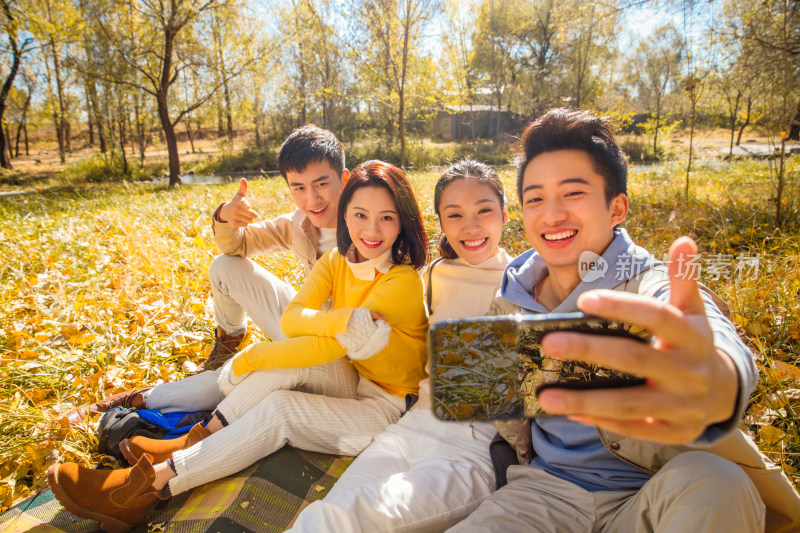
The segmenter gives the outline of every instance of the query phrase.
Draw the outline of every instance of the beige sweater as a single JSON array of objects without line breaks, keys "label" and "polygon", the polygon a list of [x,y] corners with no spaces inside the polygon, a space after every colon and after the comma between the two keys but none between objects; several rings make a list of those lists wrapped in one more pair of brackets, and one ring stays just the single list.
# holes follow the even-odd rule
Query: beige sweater
[{"label": "beige sweater", "polygon": [[279,216],[273,219],[250,224],[244,228],[239,228],[219,220],[219,213],[223,204],[219,204],[212,217],[212,226],[217,247],[225,254],[244,257],[288,251],[292,251],[303,266],[306,276],[310,273],[311,269],[322,254],[320,247],[320,232],[300,210]]}]

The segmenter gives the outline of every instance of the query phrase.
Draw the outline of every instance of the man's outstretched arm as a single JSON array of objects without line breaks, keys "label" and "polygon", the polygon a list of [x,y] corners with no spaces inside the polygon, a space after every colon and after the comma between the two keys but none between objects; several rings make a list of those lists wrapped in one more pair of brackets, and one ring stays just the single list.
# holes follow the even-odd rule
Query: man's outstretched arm
[{"label": "man's outstretched arm", "polygon": [[740,375],[751,375],[752,356],[734,358],[714,345],[714,337],[697,280],[679,273],[679,259],[697,255],[697,246],[691,238],[683,237],[674,242],[669,253],[670,290],[668,302],[617,291],[589,291],[579,298],[578,307],[587,313],[643,326],[654,336],[654,343],[647,345],[624,339],[567,333],[552,333],[543,339],[542,348],[549,357],[583,361],[638,375],[646,379],[645,385],[630,388],[587,391],[545,390],[539,396],[540,405],[549,413],[567,415],[574,420],[640,439],[666,443],[685,443],[697,440],[710,426],[727,421],[739,412],[739,395],[749,395],[750,390],[741,390]]}]

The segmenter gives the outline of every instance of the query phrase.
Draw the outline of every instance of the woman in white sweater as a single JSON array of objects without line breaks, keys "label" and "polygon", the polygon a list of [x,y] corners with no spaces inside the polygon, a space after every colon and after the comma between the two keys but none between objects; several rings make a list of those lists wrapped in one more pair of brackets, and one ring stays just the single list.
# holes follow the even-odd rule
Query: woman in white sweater
[{"label": "woman in white sweater", "polygon": [[[420,382],[420,398],[414,408],[386,431],[376,436],[374,442],[358,456],[324,499],[313,503],[300,514],[290,532],[343,531],[353,532],[402,531],[442,531],[467,516],[495,487],[494,471],[489,456],[489,444],[496,431],[491,424],[441,422],[433,415],[429,377]],[[507,216],[502,183],[488,165],[469,160],[461,160],[446,170],[436,184],[434,202],[443,235],[439,248],[442,259],[433,262],[426,271],[425,279],[432,324],[445,319],[485,315],[502,278],[503,272],[511,257],[498,246]]]}]

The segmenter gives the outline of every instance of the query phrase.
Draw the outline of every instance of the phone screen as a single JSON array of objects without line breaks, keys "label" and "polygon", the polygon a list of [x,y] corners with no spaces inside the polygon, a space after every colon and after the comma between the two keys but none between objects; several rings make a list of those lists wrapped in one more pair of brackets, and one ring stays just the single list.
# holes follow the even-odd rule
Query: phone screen
[{"label": "phone screen", "polygon": [[644,330],[624,323],[588,316],[581,313],[560,314],[518,315],[449,320],[431,326],[429,344],[434,413],[442,420],[485,420],[545,416],[537,401],[537,393],[547,387],[589,389],[632,386],[644,383],[642,378],[595,365],[551,359],[541,355],[540,344],[543,336],[554,331],[572,331],[597,335],[621,336],[648,343],[651,336]]}]

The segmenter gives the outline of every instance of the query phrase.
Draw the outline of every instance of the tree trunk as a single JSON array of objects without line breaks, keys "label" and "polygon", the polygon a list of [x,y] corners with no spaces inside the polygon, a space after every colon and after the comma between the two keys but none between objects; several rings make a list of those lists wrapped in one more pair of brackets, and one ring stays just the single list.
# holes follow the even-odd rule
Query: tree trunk
[{"label": "tree trunk", "polygon": [[134,109],[134,117],[136,125],[136,138],[138,146],[140,159],[140,170],[144,165],[146,144],[144,126],[141,117],[141,112],[138,99],[137,97]]},{"label": "tree trunk", "polygon": [[164,31],[164,46],[162,67],[156,92],[157,110],[168,151],[169,187],[171,188],[181,184],[179,155],[174,125],[169,117],[168,100],[168,93],[170,85],[172,56],[175,38],[177,30],[169,24]]},{"label": "tree trunk", "polygon": [[400,141],[400,165],[402,169],[406,169],[406,146],[404,122],[404,106],[405,86],[407,71],[409,34],[410,34],[411,4],[409,0],[406,4],[406,8],[404,26],[404,41],[402,55],[402,66],[400,84],[398,94],[399,98],[398,115],[398,133]]},{"label": "tree trunk", "polygon": [[406,144],[404,126],[404,98],[403,89],[400,90],[399,97],[398,120],[398,135],[400,142],[400,167],[405,170],[406,167]]},{"label": "tree trunk", "polygon": [[118,140],[122,155],[123,169],[123,174],[128,175],[128,165],[125,145],[127,140],[126,137],[125,115],[123,113],[123,105],[121,95],[120,99],[117,103],[117,110],[116,121],[119,132]]},{"label": "tree trunk", "polygon": [[[6,106],[6,99],[12,85],[20,64],[20,59],[15,38],[13,32],[9,29],[8,36],[12,49],[12,65],[8,76],[4,82],[0,94],[0,124],[2,124]],[[5,148],[8,141],[0,130],[0,167],[8,169],[12,168],[10,158],[6,156],[6,152]],[[2,3],[4,14],[8,20],[9,27],[13,27],[14,22],[10,12],[10,8],[5,0]]]},{"label": "tree trunk", "polygon": [[131,145],[131,153],[135,154],[139,143],[138,126],[138,120],[136,125],[133,124],[129,113],[126,110],[125,116],[125,120],[128,130],[128,134]]},{"label": "tree trunk", "polygon": [[101,153],[106,153],[107,149],[103,121],[99,107],[97,95],[97,91],[94,80],[90,80],[87,84],[88,98],[91,110],[91,121],[97,126],[97,136]]},{"label": "tree trunk", "polygon": [[72,154],[73,152],[71,144],[72,135],[71,134],[71,123],[69,120],[65,120],[62,114],[62,121],[64,122],[65,136],[65,142],[66,152]]},{"label": "tree trunk", "polygon": [[224,80],[223,89],[223,93],[225,105],[226,125],[227,136],[230,143],[231,143],[230,148],[233,149],[234,134],[233,130],[232,119],[232,111],[231,100],[227,80]]},{"label": "tree trunk", "polygon": [[9,162],[12,157],[10,140],[11,138],[11,131],[9,126],[5,126],[7,127],[3,128],[5,137],[4,142],[4,146],[6,153],[7,158]]},{"label": "tree trunk", "polygon": [[97,123],[98,134],[99,146],[100,152],[105,154],[107,151],[107,142],[105,132],[104,124],[101,118]]},{"label": "tree trunk", "polygon": [[730,138],[729,157],[732,157],[733,153],[734,139],[735,135],[736,123],[736,117],[738,110],[739,103],[741,96],[741,92],[737,91],[736,99],[730,111],[730,127],[731,133]]},{"label": "tree trunk", "polygon": [[[23,51],[30,39],[26,39],[21,48],[18,48],[16,37],[16,22],[12,16],[10,8],[6,0],[2,0],[2,8],[4,16],[7,20],[9,29],[7,33],[12,52],[12,62],[9,73],[0,89],[0,124],[3,123],[7,97],[10,91],[19,68]],[[8,144],[11,138],[6,136],[0,127],[0,167],[8,169],[12,168],[9,157],[6,154],[11,152]],[[26,102],[29,103],[30,99],[30,93]]]},{"label": "tree trunk", "polygon": [[29,108],[31,101],[32,94],[32,90],[29,88],[22,110],[20,123],[18,127],[16,139],[15,154],[17,158],[20,153],[19,148],[20,134],[23,129],[25,130],[25,141],[26,155],[28,155],[27,129],[26,125],[27,121],[27,112]]},{"label": "tree trunk", "polygon": [[192,154],[196,153],[194,144],[193,140],[193,136],[191,128],[191,117],[187,117],[186,120],[186,126],[187,136],[190,142],[191,150]]},{"label": "tree trunk", "polygon": [[660,126],[660,108],[661,106],[660,97],[656,97],[656,125],[655,127],[653,144],[654,158],[658,160],[658,150],[657,146],[658,134]]},{"label": "tree trunk", "polygon": [[124,120],[122,114],[122,107],[120,104],[116,117],[119,141],[123,147],[127,142],[127,129],[124,124]]},{"label": "tree trunk", "polygon": [[[331,119],[329,110],[330,102],[327,91],[322,91],[322,121],[324,129],[331,129]],[[326,52],[324,60],[324,80],[326,88],[330,87],[331,71],[330,61]]]},{"label": "tree trunk", "polygon": [[387,144],[392,144],[394,135],[394,120],[390,113],[389,115],[388,113],[386,123],[384,128],[387,142]]},{"label": "tree trunk", "polygon": [[223,122],[223,113],[221,99],[218,97],[214,99],[217,104],[216,106],[217,124],[217,131],[219,136],[222,137],[225,133]]},{"label": "tree trunk", "polygon": [[54,107],[52,114],[53,122],[56,133],[58,148],[60,157],[63,164],[64,160],[64,149],[63,132],[57,111]]},{"label": "tree trunk", "polygon": [[696,116],[696,104],[695,95],[691,94],[692,101],[691,106],[691,115],[690,122],[691,120],[689,143],[689,154],[686,172],[684,194],[687,201],[689,197],[690,171],[691,172],[693,153],[693,139]]},{"label": "tree trunk", "polygon": [[787,137],[790,140],[800,140],[800,100],[798,100],[797,107],[793,119],[791,120],[789,129]]},{"label": "tree trunk", "polygon": [[86,103],[88,138],[88,147],[93,147],[95,143],[95,126],[98,124],[96,119],[97,113],[95,109],[94,110],[95,105],[92,101],[90,93],[89,85],[94,83],[89,81],[85,82]]},{"label": "tree trunk", "polygon": [[299,126],[307,125],[307,99],[306,76],[305,71],[304,58],[300,64],[300,91],[299,91],[301,99],[300,116],[299,115],[300,122]]},{"label": "tree trunk", "polygon": [[230,148],[233,149],[233,144],[234,138],[232,120],[232,109],[230,93],[226,69],[224,62],[224,58],[222,54],[222,43],[220,43],[219,50],[219,58],[223,88],[223,99],[225,106],[226,130],[228,140],[231,144]]},{"label": "tree trunk", "polygon": [[[91,80],[90,76],[86,75],[84,82],[84,88],[86,107],[87,120],[88,138],[88,146],[93,148],[95,140],[95,119],[96,113],[94,109],[94,104],[91,97],[91,92],[89,86],[93,84]],[[87,51],[87,58],[89,55]]]},{"label": "tree trunk", "polygon": [[67,150],[67,124],[65,118],[64,83],[62,78],[59,58],[54,39],[51,35],[49,44],[53,55],[53,63],[56,80],[57,95],[59,107],[57,124],[58,134],[59,155],[61,163],[65,163],[65,154]]},{"label": "tree trunk", "polygon": [[157,97],[157,109],[167,148],[168,154],[169,182],[169,186],[173,187],[181,184],[179,155],[175,130],[171,121],[169,115],[165,92],[160,92]]},{"label": "tree trunk", "polygon": [[[9,150],[6,149],[8,143],[10,139],[5,136],[4,128],[0,128],[0,165],[2,168],[11,169],[12,167],[8,154]],[[4,114],[6,106],[5,101],[5,96],[4,93],[0,99],[0,123],[2,123],[2,118]],[[6,85],[10,88],[11,82],[10,84],[8,78],[4,84],[4,90]]]},{"label": "tree trunk", "polygon": [[259,125],[258,118],[254,117],[253,121],[255,141],[255,145],[257,148],[261,148],[262,144],[262,143],[259,130]]},{"label": "tree trunk", "polygon": [[779,165],[777,179],[775,204],[776,202],[776,209],[775,213],[776,225],[779,229],[782,227],[783,218],[782,209],[782,204],[784,184],[785,160],[786,153],[785,146],[786,140],[783,136],[781,139],[781,147],[779,156]]},{"label": "tree trunk", "polygon": [[502,93],[501,89],[496,91],[497,100],[497,104],[495,125],[494,132],[488,132],[492,137],[494,142],[497,143],[499,142],[500,132],[500,125],[502,109]]},{"label": "tree trunk", "polygon": [[747,100],[747,111],[745,120],[740,127],[736,141],[736,146],[740,146],[741,138],[744,130],[750,123],[750,118],[752,101],[752,97],[748,95]]},{"label": "tree trunk", "polygon": [[[126,153],[125,148],[125,144],[124,135],[120,135],[119,140],[121,151],[123,163],[123,174],[128,175],[128,165]],[[120,119],[119,126],[120,131],[124,131],[124,125]]]},{"label": "tree trunk", "polygon": [[25,123],[21,121],[17,126],[17,130],[15,142],[15,146],[14,155],[15,157],[19,157],[20,154],[19,147],[21,136],[22,131],[24,124]]}]

